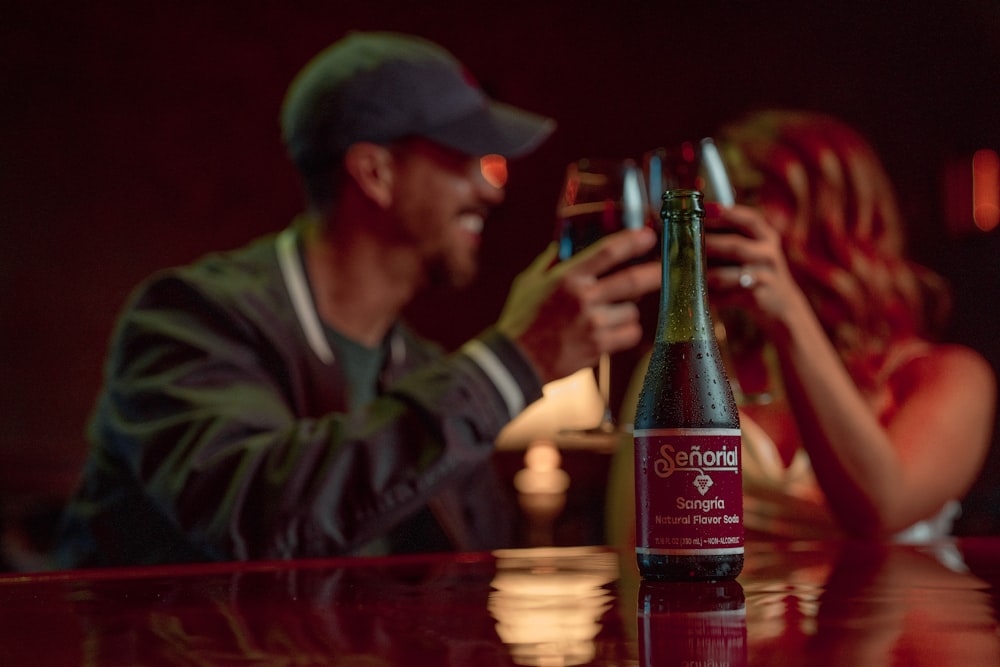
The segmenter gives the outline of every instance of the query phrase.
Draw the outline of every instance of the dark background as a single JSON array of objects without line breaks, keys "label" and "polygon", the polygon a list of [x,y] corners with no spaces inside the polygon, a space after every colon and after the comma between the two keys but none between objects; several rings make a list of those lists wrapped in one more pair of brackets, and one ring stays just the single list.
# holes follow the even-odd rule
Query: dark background
[{"label": "dark background", "polygon": [[[299,187],[279,142],[278,111],[287,82],[311,56],[350,29],[393,29],[425,35],[456,53],[494,96],[557,118],[560,129],[539,151],[512,164],[507,201],[487,225],[482,278],[470,292],[430,294],[412,306],[410,318],[426,334],[452,348],[494,321],[511,278],[549,241],[556,197],[565,162],[584,155],[637,156],[657,145],[710,133],[721,122],[757,105],[794,106],[832,112],[859,128],[880,151],[895,181],[910,226],[912,256],[950,277],[956,290],[956,318],[949,338],[971,344],[998,365],[996,300],[1000,279],[997,234],[955,232],[945,224],[942,170],[952,161],[968,162],[975,149],[1000,147],[1000,7],[994,1],[820,2],[672,2],[668,1],[556,2],[212,2],[207,0],[54,2],[23,0],[0,3],[0,214],[2,222],[0,341],[0,499],[9,515],[29,513],[69,493],[86,450],[83,428],[100,382],[101,366],[113,320],[132,286],[155,269],[189,261],[210,250],[231,248],[284,226],[300,208]],[[996,455],[970,500],[961,531],[999,532],[1000,485]]]}]

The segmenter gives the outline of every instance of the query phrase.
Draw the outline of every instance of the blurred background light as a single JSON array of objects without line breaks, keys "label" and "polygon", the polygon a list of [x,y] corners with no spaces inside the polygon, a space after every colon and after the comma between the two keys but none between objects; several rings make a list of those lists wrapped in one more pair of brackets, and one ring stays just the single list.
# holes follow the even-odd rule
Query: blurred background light
[{"label": "blurred background light", "polygon": [[967,154],[954,157],[945,164],[942,182],[942,195],[943,211],[948,231],[952,238],[992,231],[1000,224],[1000,155],[993,149],[979,149],[971,155]]},{"label": "blurred background light", "polygon": [[972,166],[973,217],[976,227],[984,231],[989,231],[995,228],[1000,220],[1000,159],[996,151],[983,149],[976,152],[973,157]]}]

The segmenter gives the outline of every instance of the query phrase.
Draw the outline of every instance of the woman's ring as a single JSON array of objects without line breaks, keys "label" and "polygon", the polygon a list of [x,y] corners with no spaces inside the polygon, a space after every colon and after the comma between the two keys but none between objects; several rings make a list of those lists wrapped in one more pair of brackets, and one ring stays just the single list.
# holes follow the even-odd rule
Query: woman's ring
[{"label": "woman's ring", "polygon": [[750,290],[756,285],[756,278],[749,268],[744,267],[740,272],[738,280],[739,287]]}]

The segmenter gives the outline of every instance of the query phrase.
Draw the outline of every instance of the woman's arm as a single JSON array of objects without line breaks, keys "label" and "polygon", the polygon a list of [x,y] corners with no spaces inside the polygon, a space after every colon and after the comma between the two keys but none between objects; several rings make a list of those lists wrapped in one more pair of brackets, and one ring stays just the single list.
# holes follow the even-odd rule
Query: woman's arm
[{"label": "woman's arm", "polygon": [[[870,538],[892,534],[934,514],[946,501],[963,496],[981,466],[989,444],[996,399],[995,379],[986,361],[970,350],[954,347],[934,347],[929,355],[904,366],[890,381],[889,390],[898,407],[885,424],[852,379],[785,262],[778,233],[756,209],[738,206],[722,211],[723,225],[736,228],[743,234],[710,234],[706,241],[707,251],[739,265],[711,269],[708,276],[716,303],[736,305],[749,311],[776,347],[788,399],[805,447],[831,509],[847,533]],[[750,285],[740,285],[740,275],[750,271]]]}]

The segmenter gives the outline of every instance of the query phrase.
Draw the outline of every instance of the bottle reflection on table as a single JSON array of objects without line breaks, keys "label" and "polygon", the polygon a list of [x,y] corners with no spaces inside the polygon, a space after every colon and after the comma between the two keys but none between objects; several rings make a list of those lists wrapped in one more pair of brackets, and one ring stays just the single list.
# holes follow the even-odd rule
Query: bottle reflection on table
[{"label": "bottle reflection on table", "polygon": [[641,667],[654,667],[700,665],[714,665],[736,667],[747,665],[747,649],[746,608],[743,589],[739,582],[732,580],[712,582],[657,582],[644,580],[640,583],[638,602],[638,644]]}]

